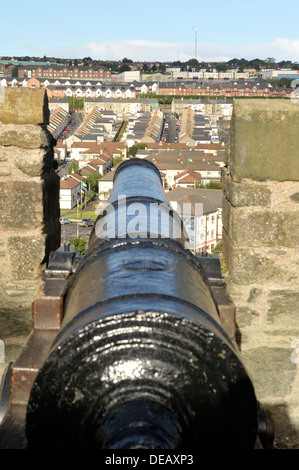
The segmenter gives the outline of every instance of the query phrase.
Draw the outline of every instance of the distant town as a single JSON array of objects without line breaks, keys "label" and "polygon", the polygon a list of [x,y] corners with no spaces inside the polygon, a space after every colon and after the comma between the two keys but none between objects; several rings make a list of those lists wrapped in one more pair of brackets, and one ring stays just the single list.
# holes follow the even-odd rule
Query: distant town
[{"label": "distant town", "polygon": [[198,203],[202,205],[202,214],[192,212],[183,220],[189,232],[192,252],[212,254],[221,251],[222,229],[222,206],[221,173],[235,99],[289,99],[297,93],[296,80],[299,75],[299,63],[287,61],[278,63],[272,58],[252,60],[236,59],[219,63],[205,63],[192,59],[186,62],[135,62],[127,58],[117,62],[95,61],[88,57],[81,59],[64,59],[44,57],[0,57],[0,87],[11,87],[45,88],[48,98],[50,114],[48,130],[56,141],[54,151],[60,183],[60,201],[62,232],[65,241],[72,239],[88,239],[90,228],[96,217],[96,208],[106,201],[112,188],[115,169],[124,159],[135,157],[147,159],[154,163],[159,170],[170,203],[176,211],[186,202],[193,208]]}]

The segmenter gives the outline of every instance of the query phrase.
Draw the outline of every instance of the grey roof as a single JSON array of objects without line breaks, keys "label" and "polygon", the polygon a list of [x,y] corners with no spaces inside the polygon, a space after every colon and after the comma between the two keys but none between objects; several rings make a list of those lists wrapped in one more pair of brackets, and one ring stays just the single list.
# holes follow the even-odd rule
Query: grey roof
[{"label": "grey roof", "polygon": [[[214,203],[211,199],[205,196],[206,195],[200,191],[214,191],[212,190],[203,190],[195,188],[175,188],[167,193],[167,197],[169,201],[175,201],[180,205],[188,203],[191,203],[191,215],[195,214],[194,210],[195,204],[202,204],[203,215],[216,212],[219,206]],[[220,195],[220,192],[222,197],[222,190],[217,190]]]},{"label": "grey roof", "polygon": [[98,70],[108,70],[106,67],[102,66],[95,67],[83,66],[68,66],[61,64],[62,65],[54,64],[50,63],[50,64],[29,64],[31,65],[24,63],[20,65],[22,68],[31,69],[41,68],[47,70],[51,68],[57,70],[65,70],[63,69],[74,71],[72,70],[78,69],[79,71]]},{"label": "grey roof", "polygon": [[159,85],[160,88],[181,88],[185,89],[190,87],[194,89],[207,88],[208,85],[212,89],[218,88],[220,90],[228,88],[233,88],[242,89],[249,88],[253,89],[255,87],[259,89],[271,88],[268,81],[260,79],[261,80],[253,80],[245,79],[241,80],[209,81],[204,82],[200,80],[171,80],[164,82],[160,82]]}]

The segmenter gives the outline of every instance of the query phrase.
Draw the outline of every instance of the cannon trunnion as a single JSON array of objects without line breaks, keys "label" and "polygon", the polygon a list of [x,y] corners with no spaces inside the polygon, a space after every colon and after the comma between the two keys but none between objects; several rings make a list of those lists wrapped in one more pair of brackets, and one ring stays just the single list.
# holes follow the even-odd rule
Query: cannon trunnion
[{"label": "cannon trunnion", "polygon": [[[54,282],[63,284],[60,297],[63,301],[61,321],[30,386],[23,426],[23,441],[28,448],[160,449],[250,449],[260,446],[259,431],[259,407],[251,381],[234,340],[226,327],[225,308],[231,305],[229,299],[223,309],[223,298],[228,299],[221,274],[212,275],[208,271],[215,259],[199,259],[185,247],[186,238],[180,219],[168,204],[157,168],[147,161],[133,159],[121,164],[115,174],[113,191],[94,228],[90,240],[88,253],[79,261],[73,253],[55,252],[46,273],[46,285]],[[160,222],[153,225],[150,215],[154,204],[159,204]],[[13,421],[11,412],[3,426],[7,433]],[[139,212],[138,225],[134,219],[137,206]],[[57,261],[65,258],[65,262],[57,268]],[[136,186],[130,186],[133,174]]]}]

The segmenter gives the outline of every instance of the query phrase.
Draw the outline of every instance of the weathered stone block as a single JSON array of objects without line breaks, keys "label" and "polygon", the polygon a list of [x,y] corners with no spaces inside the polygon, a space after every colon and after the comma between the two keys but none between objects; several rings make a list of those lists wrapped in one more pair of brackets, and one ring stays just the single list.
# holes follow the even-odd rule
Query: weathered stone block
[{"label": "weathered stone block", "polygon": [[53,138],[45,126],[41,126],[28,124],[26,125],[4,124],[0,124],[0,145],[7,146],[15,146],[25,148],[39,148],[46,147],[50,146],[53,142]]},{"label": "weathered stone block", "polygon": [[231,140],[227,148],[226,158],[232,179],[236,181],[247,178],[263,181],[270,179],[277,181],[299,181],[299,136],[298,132],[299,122],[299,107],[290,101],[276,100],[253,100],[235,100],[230,137]]},{"label": "weathered stone block", "polygon": [[259,313],[255,310],[253,310],[247,307],[238,307],[237,310],[237,324],[239,328],[243,328],[251,325],[254,318],[254,317],[259,315]]},{"label": "weathered stone block", "polygon": [[294,274],[289,271],[287,266],[283,267],[274,261],[273,257],[261,248],[262,249],[246,248],[241,248],[233,244],[232,241],[224,229],[223,232],[223,241],[224,255],[226,262],[230,280],[236,284],[258,284],[262,285],[270,282],[278,286],[282,281],[291,280]]},{"label": "weathered stone block", "polygon": [[291,393],[295,378],[297,369],[295,364],[292,363],[289,350],[282,348],[274,348],[261,347],[248,351],[243,351],[242,355],[249,370],[254,379],[254,384],[258,399],[261,399],[267,397],[273,397],[282,398]]},{"label": "weathered stone block", "polygon": [[45,244],[44,237],[25,236],[23,237],[10,237],[8,241],[8,252],[10,265],[11,269],[12,279],[17,280],[33,280],[41,278],[42,270],[42,264],[44,260],[45,252]]},{"label": "weathered stone block", "polygon": [[43,221],[43,195],[42,182],[7,181],[0,184],[0,224],[2,229],[30,229],[38,227],[42,227]]},{"label": "weathered stone block", "polygon": [[16,167],[24,173],[29,176],[39,176],[45,171],[53,166],[53,154],[52,150],[46,151],[46,149],[35,149],[25,150],[19,149],[15,154],[14,159]]},{"label": "weathered stone block", "polygon": [[12,147],[0,147],[0,162],[3,161],[3,169],[10,172],[10,174],[14,174],[16,168],[22,171],[25,175],[34,177],[35,176],[40,176],[43,172],[49,168],[53,168],[53,156],[52,152],[45,149],[26,149],[18,147],[10,146]]},{"label": "weathered stone block", "polygon": [[2,340],[8,337],[14,337],[25,336],[29,334],[32,327],[32,309],[31,304],[27,304],[29,305],[17,308],[8,308],[5,306],[1,306],[0,311],[1,337]]},{"label": "weathered stone block", "polygon": [[234,182],[230,176],[227,168],[223,167],[222,170],[222,185],[224,194],[227,199],[234,207],[251,206],[257,206],[270,207],[271,203],[271,191],[265,183],[256,182],[254,181],[248,182],[242,181],[242,183]]},{"label": "weathered stone block", "polygon": [[13,282],[7,281],[3,287],[3,298],[5,295],[5,302],[7,306],[11,306],[16,305],[21,303],[22,305],[26,304],[30,304],[35,297],[40,287],[40,280],[27,281],[29,280],[23,281],[18,280]]},{"label": "weathered stone block", "polygon": [[273,244],[278,243],[280,232],[281,214],[276,214],[272,212],[259,210],[255,211],[239,209],[234,208],[231,212],[231,231],[230,235],[237,246],[242,247],[273,246]]},{"label": "weathered stone block", "polygon": [[282,246],[293,247],[298,247],[299,241],[299,211],[287,211],[281,214],[281,223],[279,229],[279,241]]},{"label": "weathered stone block", "polygon": [[3,93],[2,99],[0,101],[0,121],[5,124],[9,123],[18,124],[42,124],[47,125],[49,122],[49,112],[47,95],[45,89],[21,88],[5,87]]},{"label": "weathered stone block", "polygon": [[272,290],[268,295],[269,308],[267,314],[267,321],[268,325],[272,325],[272,330],[279,331],[280,333],[284,332],[288,332],[297,337],[299,337],[299,292],[286,288],[287,289]]},{"label": "weathered stone block", "polygon": [[225,197],[223,203],[223,225],[231,239],[233,240],[235,245],[243,248],[248,247],[269,247],[274,246],[297,247],[299,243],[299,223],[298,225],[299,210],[295,211],[287,211],[287,212],[264,209],[240,207],[233,207]]}]

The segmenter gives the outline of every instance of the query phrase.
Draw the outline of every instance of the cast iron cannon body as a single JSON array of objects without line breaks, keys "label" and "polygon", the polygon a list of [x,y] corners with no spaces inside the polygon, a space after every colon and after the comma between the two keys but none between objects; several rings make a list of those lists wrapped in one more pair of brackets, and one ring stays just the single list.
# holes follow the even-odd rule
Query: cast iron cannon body
[{"label": "cast iron cannon body", "polygon": [[[259,431],[259,407],[251,380],[235,343],[224,326],[226,320],[219,310],[217,299],[217,288],[225,290],[221,276],[208,276],[213,258],[199,259],[186,248],[187,241],[180,217],[171,208],[162,187],[160,175],[156,167],[147,161],[133,159],[123,163],[115,172],[113,190],[94,227],[90,239],[88,253],[77,263],[74,253],[55,252],[45,274],[48,284],[64,282],[61,322],[53,340],[32,380],[23,418],[23,445],[29,448],[159,449],[250,449],[260,446]],[[43,316],[48,292],[39,307],[40,315],[36,313],[37,323]],[[12,425],[11,412],[5,423],[7,433]]]}]

